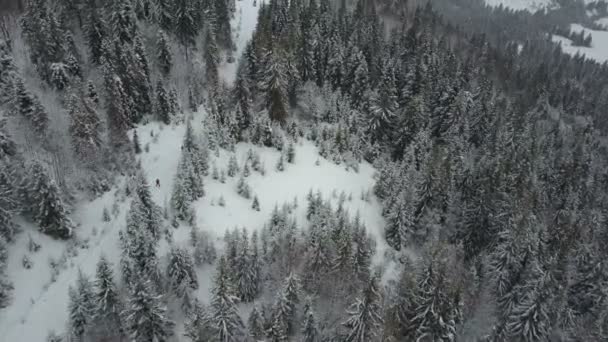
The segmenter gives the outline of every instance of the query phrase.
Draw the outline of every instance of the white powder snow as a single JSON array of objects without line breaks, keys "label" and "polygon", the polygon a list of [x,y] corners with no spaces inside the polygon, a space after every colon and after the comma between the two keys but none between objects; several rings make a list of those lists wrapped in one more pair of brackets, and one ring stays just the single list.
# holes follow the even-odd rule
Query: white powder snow
[{"label": "white powder snow", "polygon": [[549,8],[549,9],[557,7],[553,0],[485,0],[487,5],[494,7],[500,6],[501,4],[505,7],[511,8],[515,10],[526,10],[531,12],[535,12],[544,9]]},{"label": "white powder snow", "polygon": [[223,63],[219,66],[219,71],[220,75],[225,82],[229,84],[233,83],[236,75],[236,71],[238,64],[238,59],[242,54],[255,29],[257,22],[258,11],[262,1],[260,0],[236,0],[236,11],[234,16],[231,20],[232,34],[233,42],[235,43],[236,49],[234,53],[235,60],[233,63],[229,63],[224,59]]},{"label": "white powder snow", "polygon": [[572,46],[572,41],[564,37],[553,35],[551,39],[555,42],[561,43],[563,51],[569,54],[574,55],[578,53],[596,61],[600,63],[608,61],[608,31],[599,31],[586,28],[578,24],[572,24],[570,29],[574,32],[579,32],[584,29],[586,33],[592,35],[592,42],[591,47],[586,47]]}]

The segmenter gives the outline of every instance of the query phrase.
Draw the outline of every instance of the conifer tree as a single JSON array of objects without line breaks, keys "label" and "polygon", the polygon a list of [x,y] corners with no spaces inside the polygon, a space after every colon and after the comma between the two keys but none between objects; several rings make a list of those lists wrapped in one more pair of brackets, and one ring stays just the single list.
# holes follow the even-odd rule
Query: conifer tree
[{"label": "conifer tree", "polygon": [[280,56],[278,52],[269,50],[264,57],[264,68],[262,77],[258,86],[264,97],[266,106],[268,109],[271,120],[284,123],[287,117],[286,99],[287,91],[287,72],[285,62],[282,56]]},{"label": "conifer tree", "polygon": [[102,143],[100,135],[100,130],[101,122],[92,102],[87,97],[81,99],[78,95],[72,94],[69,100],[68,105],[69,113],[71,121],[69,129],[72,137],[72,141],[74,150],[78,156],[83,161],[92,160],[93,156],[97,155]]},{"label": "conifer tree", "polygon": [[378,334],[378,330],[382,322],[381,295],[377,277],[373,276],[366,287],[362,292],[361,297],[356,299],[356,301],[350,308],[348,312],[349,318],[343,324],[348,330],[344,341],[352,342],[361,342],[374,340]]},{"label": "conifer tree", "polygon": [[67,215],[67,211],[60,196],[59,190],[54,181],[50,179],[42,165],[38,163],[34,163],[31,167],[28,177],[24,179],[24,183],[22,187],[25,203],[29,205],[29,210],[39,227],[40,231],[53,237],[57,238],[66,239],[72,237],[72,230],[73,226],[71,221]]},{"label": "conifer tree", "polygon": [[205,45],[204,54],[205,62],[206,78],[210,86],[209,88],[213,90],[217,86],[219,81],[218,68],[220,60],[219,51],[216,40],[216,34],[212,27],[207,27],[206,31],[205,40]]},{"label": "conifer tree", "polygon": [[255,341],[261,340],[266,336],[263,322],[263,318],[258,310],[257,306],[254,306],[249,316],[248,321],[248,328],[249,336]]},{"label": "conifer tree", "polygon": [[318,329],[316,316],[312,307],[312,303],[309,297],[304,308],[304,321],[302,325],[302,342],[320,342],[320,333]]},{"label": "conifer tree", "polygon": [[171,123],[171,117],[173,113],[170,102],[169,96],[161,80],[159,80],[156,87],[156,114],[159,119],[167,125]]},{"label": "conifer tree", "polygon": [[255,195],[253,201],[252,205],[252,209],[256,211],[260,211],[260,206],[259,201],[257,195]]},{"label": "conifer tree", "polygon": [[133,109],[134,104],[128,96],[123,86],[123,82],[120,77],[106,69],[105,84],[107,101],[108,127],[110,135],[110,141],[113,146],[118,148],[127,145],[128,141],[127,131],[131,126],[131,112]]},{"label": "conifer tree", "polygon": [[136,154],[140,154],[142,152],[141,147],[139,140],[139,139],[136,128],[133,132],[133,141],[134,151]]},{"label": "conifer tree", "polygon": [[229,268],[226,259],[222,256],[219,261],[214,281],[214,287],[212,291],[211,312],[211,320],[214,331],[215,340],[222,342],[240,341],[243,334],[243,323],[237,311],[234,294],[234,290],[231,284],[231,274],[229,274]]},{"label": "conifer tree", "polygon": [[173,63],[173,58],[171,53],[170,48],[166,34],[162,31],[160,31],[158,36],[157,43],[157,53],[156,55],[159,68],[162,74],[166,77],[170,74]]},{"label": "conifer tree", "polygon": [[103,336],[122,335],[122,323],[120,315],[122,311],[122,304],[114,278],[112,266],[103,255],[97,264],[94,299],[95,301],[95,315],[96,329],[100,329]]},{"label": "conifer tree", "polygon": [[[4,243],[9,241],[13,241],[15,235],[17,231],[17,227],[13,221],[13,216],[17,211],[19,203],[18,196],[14,183],[14,172],[10,166],[3,161],[0,161],[0,237],[2,237]],[[0,158],[2,158],[2,148],[0,145]],[[3,134],[2,133],[0,125],[0,135]],[[0,140],[2,139],[1,135]]]},{"label": "conifer tree", "polygon": [[26,89],[25,85],[21,79],[16,79],[16,108],[19,114],[29,122],[37,133],[42,134],[47,130],[49,120],[48,115],[37,97],[28,90]]},{"label": "conifer tree", "polygon": [[184,298],[185,292],[197,289],[198,287],[198,280],[195,273],[193,261],[188,251],[181,248],[173,247],[170,252],[169,263],[167,267],[167,277],[172,290],[180,298]]},{"label": "conifer tree", "polygon": [[188,318],[184,326],[185,330],[185,334],[184,335],[194,342],[205,342],[209,340],[213,334],[209,314],[198,300],[196,298],[193,308],[189,314],[188,313]]},{"label": "conifer tree", "polygon": [[79,271],[76,288],[69,287],[69,303],[70,329],[70,336],[77,341],[81,341],[85,339],[85,335],[92,326],[95,308],[95,301],[92,283],[90,281],[81,271]]},{"label": "conifer tree", "polygon": [[166,308],[162,302],[161,296],[157,295],[154,290],[151,282],[144,277],[137,280],[133,288],[130,293],[126,308],[123,312],[124,320],[126,326],[130,334],[130,339],[137,342],[166,341],[173,333],[172,331],[174,324],[167,316],[167,312]]},{"label": "conifer tree", "polygon": [[195,2],[187,0],[178,0],[173,3],[173,11],[174,30],[177,37],[180,42],[186,49],[186,57],[188,60],[188,48],[194,44],[195,38],[198,32],[199,22],[197,22],[197,16]]}]

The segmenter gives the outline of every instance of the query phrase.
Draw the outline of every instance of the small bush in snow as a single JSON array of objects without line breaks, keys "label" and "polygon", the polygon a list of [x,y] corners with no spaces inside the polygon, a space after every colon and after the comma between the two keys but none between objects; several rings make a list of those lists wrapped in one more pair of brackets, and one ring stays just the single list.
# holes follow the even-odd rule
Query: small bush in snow
[{"label": "small bush in snow", "polygon": [[229,160],[227,171],[227,175],[230,177],[234,177],[239,171],[239,168],[237,160],[235,155],[231,155],[230,159]]},{"label": "small bush in snow", "polygon": [[260,210],[260,206],[259,201],[257,195],[255,195],[253,200],[252,207],[250,207],[254,210],[259,212]]},{"label": "small bush in snow", "polygon": [[220,183],[225,184],[226,180],[226,173],[223,169],[220,174],[220,179],[219,177]]},{"label": "small bush in snow", "polygon": [[214,163],[212,170],[212,179],[217,180],[219,179],[219,174],[217,166]]},{"label": "small bush in snow", "polygon": [[295,148],[293,142],[290,142],[288,146],[287,153],[287,162],[292,164],[295,163]]},{"label": "small bush in snow", "polygon": [[237,183],[237,193],[241,196],[247,199],[251,198],[250,197],[250,188],[248,184],[246,182],[244,178],[245,177],[241,177]]},{"label": "small bush in snow", "polygon": [[275,169],[280,172],[284,171],[285,169],[284,162],[284,158],[283,154],[281,154],[277,162]]},{"label": "small bush in snow", "polygon": [[51,330],[48,334],[46,340],[46,342],[63,342],[63,337],[55,332],[56,331]]},{"label": "small bush in snow", "polygon": [[39,251],[41,247],[41,245],[34,241],[30,234],[29,236],[28,234],[28,249],[29,251],[34,253]]},{"label": "small bush in snow", "polygon": [[221,195],[218,201],[218,205],[222,207],[225,207],[226,203],[224,197],[222,196]]},{"label": "small bush in snow", "polygon": [[107,207],[104,207],[102,215],[102,218],[103,222],[110,222],[111,220],[111,218],[109,210],[108,211]]},{"label": "small bush in snow", "polygon": [[249,168],[248,163],[245,163],[244,167],[243,168],[243,176],[245,177],[249,177],[250,173],[250,169]]},{"label": "small bush in snow", "polygon": [[23,259],[22,260],[22,264],[25,269],[31,269],[31,268],[33,265],[32,261],[31,261],[27,255],[24,255]]}]

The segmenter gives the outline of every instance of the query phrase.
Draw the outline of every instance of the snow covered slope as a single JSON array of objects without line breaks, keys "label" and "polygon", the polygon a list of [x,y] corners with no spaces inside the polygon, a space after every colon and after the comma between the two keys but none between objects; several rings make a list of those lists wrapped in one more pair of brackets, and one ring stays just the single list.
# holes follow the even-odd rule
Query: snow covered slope
[{"label": "snow covered slope", "polygon": [[515,10],[527,10],[531,12],[535,12],[547,8],[553,8],[558,5],[556,5],[553,0],[485,0],[487,5],[496,7],[501,5],[511,8]]},{"label": "snow covered slope", "polygon": [[[28,234],[20,234],[18,243],[11,245],[9,274],[15,286],[13,305],[0,312],[0,341],[44,341],[49,330],[63,331],[68,319],[68,287],[74,284],[79,270],[92,277],[99,257],[104,254],[117,267],[120,255],[117,233],[125,227],[125,214],[129,207],[129,201],[117,187],[100,198],[78,205],[72,216],[75,222],[79,224],[78,234],[82,242],[71,247],[37,233],[35,228],[25,224]],[[342,192],[349,198],[345,205],[352,215],[359,212],[371,235],[377,239],[377,249],[376,260],[380,260],[386,247],[383,236],[384,223],[379,203],[372,197],[370,203],[361,199],[361,193],[370,190],[374,183],[374,168],[366,162],[362,164],[358,173],[319,157],[317,149],[310,141],[302,140],[296,145],[295,164],[285,163],[285,169],[282,173],[274,169],[280,154],[274,149],[240,143],[235,152],[241,166],[249,149],[258,152],[266,170],[265,176],[253,171],[247,179],[253,193],[259,197],[261,211],[251,210],[251,201],[240,197],[236,192],[237,177],[227,179],[223,184],[209,176],[205,178],[206,196],[195,203],[199,228],[210,233],[216,240],[220,240],[226,230],[235,228],[260,229],[269,218],[274,206],[297,200],[298,206],[295,213],[300,228],[305,224],[306,196],[309,190],[320,190],[325,198],[337,199]],[[169,200],[181,150],[181,145],[185,129],[184,125],[168,126],[158,123],[151,123],[137,128],[144,151],[140,156],[141,164],[146,173],[156,203],[162,206]],[[31,256],[33,267],[26,270],[22,265],[22,259],[27,248],[28,235],[45,247]],[[197,294],[203,301],[207,299],[212,269],[206,268],[199,275],[199,279],[206,279],[207,285],[203,282]],[[211,156],[210,165],[216,165],[220,170],[226,168],[232,152],[221,150],[219,157]],[[175,244],[185,245],[189,238],[189,228],[184,226],[174,231],[173,236]],[[112,208],[115,202],[117,209],[112,216],[112,222],[102,222],[103,208]],[[50,258],[57,260],[59,272],[51,282]],[[220,196],[225,199],[225,206],[218,206]],[[165,242],[161,247],[161,254],[168,249]],[[156,179],[160,180],[161,187],[153,187]]]},{"label": "snow covered slope", "polygon": [[555,42],[561,43],[564,52],[573,55],[578,53],[601,63],[608,61],[608,31],[603,31],[591,30],[578,24],[572,24],[570,29],[574,32],[579,32],[583,30],[592,35],[592,47],[586,47],[572,46],[572,41],[564,37],[553,35],[552,39]]},{"label": "snow covered slope", "polygon": [[242,54],[248,42],[251,38],[256,26],[259,7],[258,0],[238,0],[236,3],[236,11],[234,16],[231,21],[233,40],[235,43],[236,50],[234,53],[235,61],[229,64],[225,58],[219,69],[220,75],[225,82],[229,84],[233,83],[235,78],[238,59]]}]

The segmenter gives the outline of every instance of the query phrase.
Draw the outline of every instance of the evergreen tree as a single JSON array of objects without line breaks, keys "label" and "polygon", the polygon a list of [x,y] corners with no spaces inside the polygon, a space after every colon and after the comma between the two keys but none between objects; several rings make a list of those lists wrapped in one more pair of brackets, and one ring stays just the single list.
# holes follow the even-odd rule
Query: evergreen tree
[{"label": "evergreen tree", "polygon": [[209,89],[213,89],[218,86],[219,81],[218,68],[220,60],[219,51],[216,40],[216,35],[212,27],[207,27],[206,32],[204,43],[205,48],[204,53],[206,76],[207,81],[210,85]]},{"label": "evergreen tree", "polygon": [[169,97],[165,88],[163,85],[161,80],[159,80],[156,87],[156,93],[157,97],[156,100],[156,114],[159,119],[167,125],[171,123],[171,117],[174,113],[170,101]]},{"label": "evergreen tree", "polygon": [[150,281],[144,277],[137,280],[131,292],[123,314],[125,324],[130,334],[130,338],[135,342],[165,341],[172,335],[172,331],[174,324],[167,316],[166,308],[163,304],[160,296],[156,294]]},{"label": "evergreen tree", "polygon": [[110,143],[117,148],[127,145],[129,140],[127,134],[128,129],[131,127],[131,120],[130,116],[134,105],[133,103],[124,90],[122,79],[112,72],[106,70],[105,82],[107,105],[108,124]]},{"label": "evergreen tree", "polygon": [[318,342],[321,340],[320,333],[318,329],[316,317],[314,312],[310,298],[307,301],[304,311],[304,321],[302,325],[302,342]]},{"label": "evergreen tree", "polygon": [[268,109],[271,120],[283,123],[285,122],[287,115],[286,101],[287,89],[287,72],[285,62],[282,56],[280,56],[278,52],[269,50],[264,57],[264,68],[262,77],[258,86],[264,97],[266,105]]},{"label": "evergreen tree", "polygon": [[77,341],[83,341],[93,322],[93,318],[95,307],[95,301],[92,283],[90,281],[81,271],[79,271],[76,288],[69,287],[69,303],[70,331],[69,333],[71,337]]},{"label": "evergreen tree", "polygon": [[69,113],[71,121],[69,130],[71,134],[74,151],[82,161],[92,160],[97,154],[102,144],[100,133],[101,122],[92,102],[87,98],[79,98],[77,94],[72,94],[69,100],[68,105]]},{"label": "evergreen tree", "polygon": [[13,221],[13,216],[17,211],[19,203],[18,200],[18,195],[15,188],[14,181],[14,173],[11,167],[6,163],[0,160],[0,236],[5,243],[13,240],[17,231],[17,227]]},{"label": "evergreen tree", "polygon": [[249,316],[248,321],[248,326],[249,336],[255,341],[262,340],[265,336],[265,332],[264,328],[263,319],[257,307],[258,306],[254,306]]},{"label": "evergreen tree", "polygon": [[196,298],[194,306],[190,313],[187,321],[185,324],[185,333],[184,335],[194,342],[204,342],[209,341],[213,333],[210,320],[209,315],[197,299]]},{"label": "evergreen tree", "polygon": [[101,336],[116,336],[122,334],[122,323],[120,315],[122,311],[122,304],[119,293],[114,281],[114,277],[112,267],[114,266],[108,262],[106,258],[102,256],[97,264],[94,299],[95,303],[95,323],[96,329],[101,329]]},{"label": "evergreen tree", "polygon": [[198,282],[194,268],[194,264],[192,258],[187,250],[180,248],[173,247],[170,252],[169,263],[167,267],[167,277],[172,290],[178,297],[183,299],[188,291],[194,290],[198,288]]},{"label": "evergreen tree", "polygon": [[231,284],[231,274],[229,274],[229,268],[225,258],[221,257],[218,263],[216,274],[214,281],[214,287],[212,291],[211,312],[211,320],[214,330],[214,339],[221,342],[239,341],[243,334],[243,324],[237,310],[235,302],[234,291]]},{"label": "evergreen tree", "polygon": [[141,147],[139,141],[139,139],[136,128],[133,132],[133,141],[134,151],[136,154],[140,154],[142,152]]},{"label": "evergreen tree", "polygon": [[378,334],[378,330],[382,322],[381,295],[377,277],[373,276],[366,287],[363,291],[361,297],[356,299],[356,301],[348,311],[349,317],[343,324],[348,330],[344,341],[356,341],[361,342],[374,340]]},{"label": "evergreen tree", "polygon": [[188,48],[194,44],[196,36],[198,32],[198,26],[196,9],[194,1],[184,0],[178,0],[173,3],[174,10],[173,15],[175,33],[179,41],[186,48],[186,58],[188,58]]},{"label": "evergreen tree", "polygon": [[157,43],[157,62],[160,70],[162,74],[166,77],[168,77],[171,71],[173,64],[173,58],[171,53],[170,48],[166,34],[162,31],[160,31],[158,36]]},{"label": "evergreen tree", "polygon": [[95,5],[95,0],[88,0],[86,7],[86,15],[84,32],[89,51],[91,61],[97,65],[101,64],[103,53],[102,43],[108,34],[108,27],[103,17],[98,9]]},{"label": "evergreen tree", "polygon": [[27,90],[22,80],[17,78],[16,85],[16,109],[21,116],[29,122],[37,133],[42,134],[46,132],[49,120],[48,115],[37,97]]},{"label": "evergreen tree", "polygon": [[253,201],[252,205],[252,209],[256,211],[260,211],[260,206],[259,201],[257,195],[255,195]]},{"label": "evergreen tree", "polygon": [[54,181],[50,179],[42,165],[38,163],[34,163],[30,169],[28,177],[24,179],[24,184],[22,184],[22,189],[24,196],[24,201],[28,204],[29,210],[39,227],[40,231],[53,237],[57,238],[66,239],[71,237],[73,225],[67,214],[66,208],[60,196],[59,190]]}]

